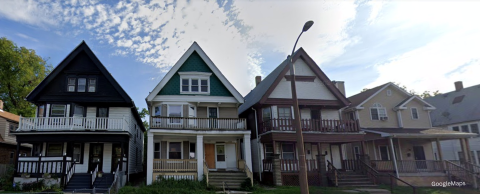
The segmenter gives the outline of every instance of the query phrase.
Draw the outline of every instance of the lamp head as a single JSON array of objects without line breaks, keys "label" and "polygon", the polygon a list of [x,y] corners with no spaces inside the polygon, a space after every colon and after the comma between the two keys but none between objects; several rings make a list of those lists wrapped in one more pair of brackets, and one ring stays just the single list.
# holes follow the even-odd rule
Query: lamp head
[{"label": "lamp head", "polygon": [[303,28],[303,32],[305,32],[315,23],[311,20],[305,23]]}]

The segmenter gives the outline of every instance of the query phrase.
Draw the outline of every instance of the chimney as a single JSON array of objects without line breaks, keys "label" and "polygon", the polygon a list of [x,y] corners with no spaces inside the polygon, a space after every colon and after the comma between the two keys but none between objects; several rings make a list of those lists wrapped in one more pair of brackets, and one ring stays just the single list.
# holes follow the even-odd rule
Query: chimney
[{"label": "chimney", "polygon": [[257,76],[255,77],[256,85],[256,86],[260,83],[262,78],[260,77],[262,76]]},{"label": "chimney", "polygon": [[0,100],[0,110],[3,110],[3,102],[4,101]]},{"label": "chimney", "polygon": [[345,91],[345,86],[344,81],[332,81],[332,82],[339,90],[342,94],[346,96]]},{"label": "chimney", "polygon": [[455,91],[457,91],[457,92],[463,89],[463,82],[461,81],[456,81],[458,82],[454,82],[455,87]]}]

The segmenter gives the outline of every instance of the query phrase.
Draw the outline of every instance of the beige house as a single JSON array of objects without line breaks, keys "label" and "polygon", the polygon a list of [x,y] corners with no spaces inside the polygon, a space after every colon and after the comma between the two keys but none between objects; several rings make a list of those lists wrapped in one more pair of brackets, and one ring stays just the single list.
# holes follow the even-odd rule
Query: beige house
[{"label": "beige house", "polygon": [[434,151],[431,143],[439,144],[440,141],[446,140],[467,138],[476,136],[476,134],[445,130],[432,127],[429,113],[436,108],[418,96],[410,94],[403,89],[390,82],[365,91],[348,98],[352,103],[350,106],[343,110],[343,116],[348,119],[358,119],[362,131],[367,132],[363,142],[350,144],[344,147],[347,160],[343,162],[343,169],[348,170],[356,170],[356,165],[350,165],[352,160],[358,159],[361,155],[368,155],[369,159],[367,163],[374,169],[380,172],[391,173],[405,181],[419,185],[429,186],[432,181],[448,181],[445,167],[451,164],[445,165],[442,157],[442,153],[441,149]]}]

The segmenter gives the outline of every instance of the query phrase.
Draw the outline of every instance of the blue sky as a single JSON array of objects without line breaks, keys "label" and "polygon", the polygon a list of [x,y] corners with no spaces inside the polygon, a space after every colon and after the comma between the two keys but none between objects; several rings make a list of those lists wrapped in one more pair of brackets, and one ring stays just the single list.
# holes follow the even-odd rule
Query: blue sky
[{"label": "blue sky", "polygon": [[196,41],[242,95],[246,95],[254,86],[254,76],[259,75],[266,76],[290,53],[296,38],[305,22],[312,19],[315,23],[311,29],[302,35],[297,47],[303,47],[330,79],[345,81],[348,96],[354,95],[364,88],[370,88],[390,81],[400,83],[420,93],[426,90],[444,92],[453,91],[453,81],[463,81],[465,87],[478,84],[478,73],[480,69],[480,28],[478,24],[480,1],[355,1],[272,0],[258,1],[253,0],[181,1],[142,1],[84,0],[53,1],[3,0],[0,9],[0,37],[6,37],[19,45],[35,50],[37,54],[47,59],[49,64],[56,66],[84,39],[100,60],[131,97],[139,107],[146,107],[145,98],[192,43]]}]

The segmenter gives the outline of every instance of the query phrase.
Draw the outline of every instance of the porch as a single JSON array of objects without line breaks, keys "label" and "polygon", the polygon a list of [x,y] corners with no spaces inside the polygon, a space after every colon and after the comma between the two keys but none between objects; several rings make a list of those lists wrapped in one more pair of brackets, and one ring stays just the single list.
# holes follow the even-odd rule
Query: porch
[{"label": "porch", "polygon": [[242,118],[208,118],[186,117],[170,117],[150,116],[150,128],[167,129],[182,129],[205,130],[246,130],[246,119]]},{"label": "porch", "polygon": [[[333,132],[337,133],[348,132],[359,132],[359,124],[358,120],[349,120],[327,119],[300,119],[302,131],[317,132]],[[271,131],[295,131],[293,125],[294,119],[273,118],[269,120],[262,122],[260,128],[260,133],[265,133]]]},{"label": "porch", "polygon": [[126,118],[119,118],[97,117],[20,117],[19,128],[16,130],[20,132],[35,131],[93,131],[97,130],[104,131],[128,131],[129,127]]}]

